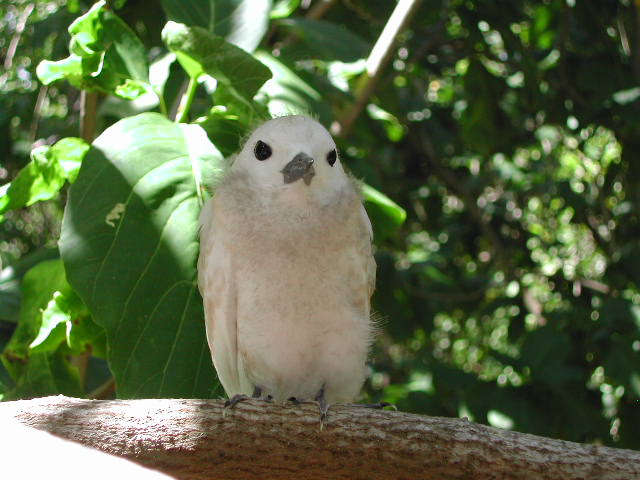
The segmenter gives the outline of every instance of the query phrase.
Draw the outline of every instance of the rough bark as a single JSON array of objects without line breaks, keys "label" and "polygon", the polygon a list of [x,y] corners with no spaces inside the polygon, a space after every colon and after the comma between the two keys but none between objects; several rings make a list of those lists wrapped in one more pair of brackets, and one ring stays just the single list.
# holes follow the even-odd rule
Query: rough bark
[{"label": "rough bark", "polygon": [[320,432],[317,409],[314,405],[282,406],[255,400],[243,402],[223,415],[222,400],[135,400],[125,401],[83,400],[59,396],[0,404],[0,423],[12,417],[24,424],[159,470],[179,479],[232,479],[257,478],[280,479],[491,479],[506,478],[529,479],[640,479],[640,452],[562,441],[497,429],[458,419],[428,417],[404,413],[338,405],[331,407],[324,429]]}]

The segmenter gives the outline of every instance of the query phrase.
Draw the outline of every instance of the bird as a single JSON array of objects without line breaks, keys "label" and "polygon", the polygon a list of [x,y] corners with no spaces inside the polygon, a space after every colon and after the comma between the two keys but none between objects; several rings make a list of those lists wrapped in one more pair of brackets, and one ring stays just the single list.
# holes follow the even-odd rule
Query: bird
[{"label": "bird", "polygon": [[374,332],[370,302],[375,286],[376,266],[372,249],[372,227],[364,206],[358,182],[345,171],[332,136],[318,121],[306,115],[289,115],[268,120],[253,131],[215,185],[212,198],[205,203],[200,214],[200,251],[198,261],[198,285],[203,300],[207,338],[217,375],[228,397],[227,407],[250,397],[282,403],[311,401],[319,406],[322,423],[331,404],[353,402],[358,396],[366,377],[366,363]]}]

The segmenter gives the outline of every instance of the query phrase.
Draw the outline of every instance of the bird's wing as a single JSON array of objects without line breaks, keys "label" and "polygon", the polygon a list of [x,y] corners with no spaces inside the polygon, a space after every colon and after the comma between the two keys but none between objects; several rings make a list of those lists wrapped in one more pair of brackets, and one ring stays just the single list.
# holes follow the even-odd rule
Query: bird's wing
[{"label": "bird's wing", "polygon": [[240,392],[237,353],[237,330],[236,287],[233,271],[232,256],[223,242],[215,221],[214,200],[212,199],[204,206],[200,216],[200,253],[198,261],[198,283],[204,306],[207,338],[212,355],[213,362],[220,380],[226,392],[230,396]]},{"label": "bird's wing", "polygon": [[373,232],[371,222],[363,205],[361,205],[361,221],[369,237],[363,238],[364,245],[363,247],[366,265],[365,264],[366,280],[368,288],[367,304],[375,288],[376,278],[376,265],[372,250]]}]

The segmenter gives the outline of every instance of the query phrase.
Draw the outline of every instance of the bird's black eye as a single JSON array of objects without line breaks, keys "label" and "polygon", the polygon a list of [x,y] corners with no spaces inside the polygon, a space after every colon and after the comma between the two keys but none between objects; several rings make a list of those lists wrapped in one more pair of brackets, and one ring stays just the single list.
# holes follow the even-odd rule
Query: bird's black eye
[{"label": "bird's black eye", "polygon": [[270,146],[264,142],[259,140],[256,144],[254,148],[254,154],[257,160],[263,161],[269,158],[272,154],[272,150]]},{"label": "bird's black eye", "polygon": [[337,159],[337,153],[335,149],[333,149],[328,153],[326,157],[328,162],[330,166],[333,166],[335,163]]}]

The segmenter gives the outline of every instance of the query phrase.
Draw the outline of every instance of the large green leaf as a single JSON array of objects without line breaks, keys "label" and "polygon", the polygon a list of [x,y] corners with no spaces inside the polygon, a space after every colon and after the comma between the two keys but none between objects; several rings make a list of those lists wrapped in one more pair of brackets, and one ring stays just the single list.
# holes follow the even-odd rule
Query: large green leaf
[{"label": "large green leaf", "polygon": [[198,252],[197,220],[204,193],[202,178],[212,174],[221,157],[199,126],[175,124],[158,114],[147,113],[122,120],[106,130],[94,143],[75,183],[70,190],[64,217],[60,248],[69,280],[90,310],[96,322],[106,329],[109,365],[115,377],[119,397],[207,397],[212,395],[217,385],[205,336],[202,303],[197,289],[195,264]]},{"label": "large green leaf", "polygon": [[161,0],[161,4],[166,13],[169,20],[193,26],[201,27],[219,36],[223,37],[229,42],[249,52],[255,50],[267,30],[272,1],[265,0]]},{"label": "large green leaf", "polygon": [[74,21],[68,28],[71,39],[69,47],[70,57],[56,62],[45,60],[36,67],[39,80],[46,85],[58,80],[65,79],[77,88],[114,94],[127,99],[133,99],[149,92],[151,88],[148,83],[148,67],[144,45],[126,23],[106,7],[106,2],[102,0],[92,6],[88,12]]},{"label": "large green leaf", "polygon": [[196,78],[205,73],[212,76],[229,90],[235,92],[247,101],[251,100],[259,88],[272,76],[268,68],[249,54],[227,41],[222,37],[215,35],[200,27],[188,27],[183,24],[168,22],[162,32],[162,38],[169,49],[175,53],[178,59],[191,78]]}]

